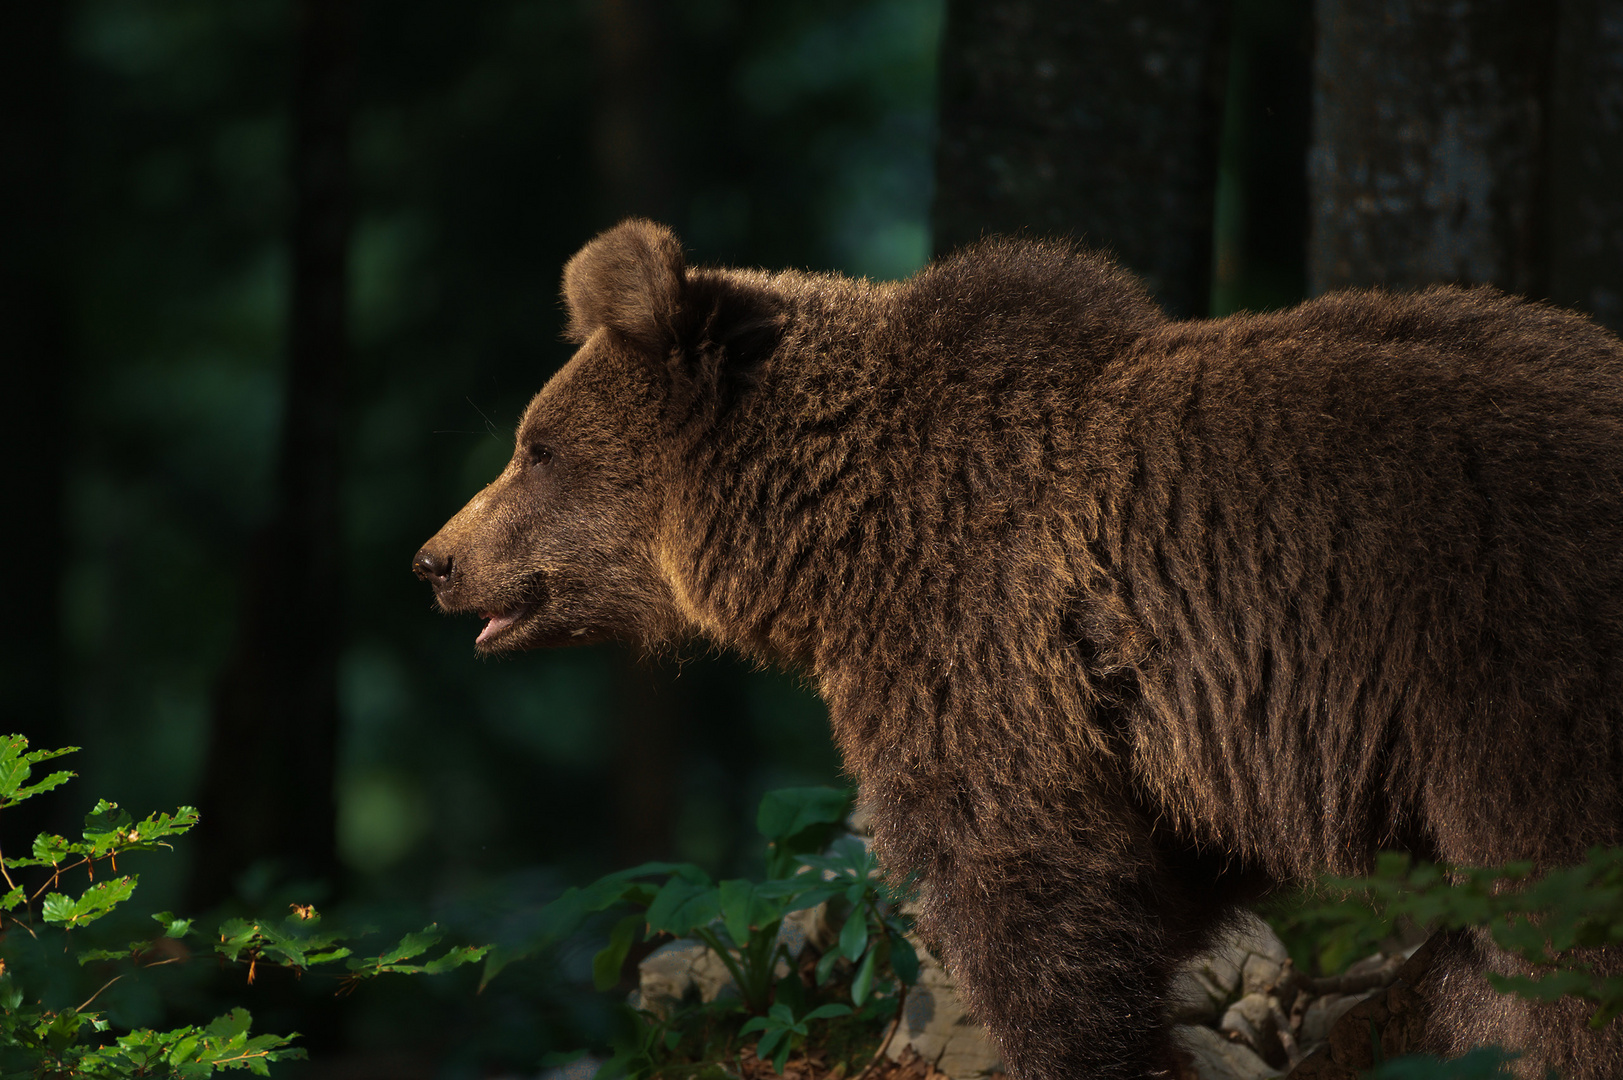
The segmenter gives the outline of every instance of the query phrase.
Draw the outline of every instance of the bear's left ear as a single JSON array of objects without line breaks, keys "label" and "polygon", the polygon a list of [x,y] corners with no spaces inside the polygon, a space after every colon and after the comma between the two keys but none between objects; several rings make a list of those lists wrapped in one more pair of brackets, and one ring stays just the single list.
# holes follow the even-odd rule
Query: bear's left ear
[{"label": "bear's left ear", "polygon": [[629,219],[591,240],[569,261],[564,270],[563,291],[569,314],[566,338],[577,344],[583,343],[597,328],[606,327],[649,350],[661,350],[673,343],[686,277],[686,266],[680,243],[670,229],[644,219]]}]

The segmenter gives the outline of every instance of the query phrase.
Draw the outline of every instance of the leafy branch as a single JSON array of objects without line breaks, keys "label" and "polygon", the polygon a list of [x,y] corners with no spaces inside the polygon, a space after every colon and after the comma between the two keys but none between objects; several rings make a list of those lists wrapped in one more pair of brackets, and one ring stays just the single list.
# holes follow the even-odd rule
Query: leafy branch
[{"label": "leafy branch", "polygon": [[[313,907],[295,904],[285,919],[228,919],[209,935],[197,930],[193,921],[166,911],[153,914],[159,934],[118,947],[81,948],[80,934],[130,899],[138,884],[137,875],[118,872],[119,858],[166,848],[198,823],[198,812],[190,806],[136,820],[116,804],[101,799],[86,817],[80,841],[45,833],[34,840],[29,857],[0,859],[0,874],[8,889],[0,900],[0,1072],[56,1078],[176,1077],[199,1080],[219,1069],[242,1069],[265,1076],[272,1062],[304,1057],[304,1051],[291,1046],[298,1033],[251,1035],[249,1011],[239,1006],[202,1027],[186,1026],[163,1032],[141,1029],[115,1036],[105,1015],[90,1009],[103,992],[126,976],[116,974],[76,1007],[51,1006],[30,995],[21,976],[17,941],[40,944],[42,933],[59,937],[45,953],[54,963],[126,962],[140,971],[209,955],[245,968],[251,985],[261,964],[303,972],[344,962],[337,992],[349,993],[361,982],[387,974],[438,974],[484,958],[487,947],[455,946],[433,959],[412,963],[438,945],[443,935],[433,924],[374,956],[355,957],[344,933],[321,929],[321,916]],[[30,785],[33,766],[77,749],[29,751],[25,737],[0,736],[0,810],[61,785],[75,774],[59,770]],[[38,885],[23,885],[17,878],[28,868],[42,871]],[[81,869],[87,883],[75,896],[67,881]],[[102,863],[110,873],[96,879]]]}]

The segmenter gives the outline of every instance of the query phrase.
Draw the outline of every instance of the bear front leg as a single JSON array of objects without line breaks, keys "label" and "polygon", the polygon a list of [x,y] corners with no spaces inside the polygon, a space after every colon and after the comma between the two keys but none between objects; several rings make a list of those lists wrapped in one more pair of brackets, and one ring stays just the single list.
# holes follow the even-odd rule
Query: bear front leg
[{"label": "bear front leg", "polygon": [[1177,959],[1187,953],[1187,934],[1174,933],[1186,906],[1179,884],[1142,866],[1111,874],[1067,864],[1053,852],[1026,853],[1016,858],[974,862],[958,858],[926,882],[921,905],[920,930],[945,953],[944,960],[970,1010],[992,1033],[1012,1074],[1020,1080],[1068,1080],[1174,1076],[1165,996]]}]

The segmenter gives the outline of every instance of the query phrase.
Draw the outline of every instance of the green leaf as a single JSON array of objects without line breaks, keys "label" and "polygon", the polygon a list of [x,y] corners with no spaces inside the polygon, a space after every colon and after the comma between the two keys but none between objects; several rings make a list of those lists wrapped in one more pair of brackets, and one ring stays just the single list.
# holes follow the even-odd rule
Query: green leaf
[{"label": "green leaf", "polygon": [[753,883],[746,880],[728,880],[720,883],[718,890],[718,901],[723,921],[733,941],[742,947],[748,943],[756,897],[756,891]]},{"label": "green leaf", "polygon": [[0,1007],[7,1012],[15,1012],[20,1006],[24,997],[24,993],[20,985],[16,984],[9,973],[0,975]]},{"label": "green leaf", "polygon": [[786,1037],[773,1058],[774,1071],[779,1075],[783,1075],[791,1047],[791,1042]]},{"label": "green leaf", "polygon": [[612,988],[619,980],[621,970],[637,930],[645,923],[642,914],[631,914],[619,920],[611,932],[608,945],[593,957],[593,981],[597,990],[606,991]]},{"label": "green leaf", "polygon": [[763,931],[769,926],[781,922],[785,909],[783,890],[771,887],[788,884],[784,882],[757,883],[744,880],[728,880],[718,886],[718,899],[722,918],[730,936],[740,948],[747,946],[751,938],[752,928]]},{"label": "green leaf", "polygon": [[707,926],[721,914],[718,890],[713,886],[673,877],[662,887],[647,911],[646,919],[651,930],[657,932],[668,932],[678,937],[688,936],[695,927]]},{"label": "green leaf", "polygon": [[794,873],[802,856],[820,851],[836,833],[849,809],[851,799],[848,793],[829,788],[796,788],[769,792],[763,797],[757,817],[758,830],[769,840],[768,878],[783,878]]},{"label": "green leaf", "polygon": [[918,981],[920,964],[917,954],[910,941],[894,926],[886,926],[891,944],[890,962],[893,969],[904,984],[913,985]]},{"label": "green leaf", "polygon": [[826,787],[805,787],[776,790],[766,793],[760,804],[757,816],[757,829],[768,841],[776,841],[791,837],[812,825],[841,822],[848,812],[851,800],[848,792]]},{"label": "green leaf", "polygon": [[20,885],[9,890],[0,901],[0,911],[9,911],[14,909],[26,900],[26,895],[24,890]]},{"label": "green leaf", "polygon": [[1599,1031],[1608,1026],[1619,1014],[1623,1014],[1623,994],[1613,994],[1609,1003],[1605,1004],[1590,1018],[1588,1025],[1592,1030]]},{"label": "green leaf", "polygon": [[443,936],[434,923],[420,931],[405,935],[395,947],[375,959],[378,964],[385,966],[418,956],[426,952],[439,942]]},{"label": "green leaf", "polygon": [[63,894],[53,893],[47,896],[42,907],[42,918],[48,923],[64,926],[69,929],[95,920],[105,915],[116,905],[129,898],[136,886],[138,880],[133,876],[126,876],[92,885],[78,899],[71,899]]},{"label": "green leaf", "polygon": [[35,840],[32,847],[33,860],[14,860],[13,865],[55,865],[71,854],[79,853],[85,850],[82,845],[72,844],[63,837],[52,834],[40,834]]},{"label": "green leaf", "polygon": [[801,1020],[806,1021],[851,1015],[853,1011],[850,1007],[840,1003],[831,1003],[817,1007],[806,1014]]},{"label": "green leaf", "polygon": [[33,765],[76,751],[79,747],[67,747],[59,749],[27,752],[28,740],[19,733],[0,737],[0,808],[9,807],[33,795],[57,786],[75,774],[68,772],[54,773],[34,785],[24,786],[32,771]]},{"label": "green leaf", "polygon": [[816,985],[825,985],[830,977],[835,964],[843,957],[839,949],[830,949],[821,956],[816,966],[814,974]]},{"label": "green leaf", "polygon": [[164,937],[180,939],[190,934],[194,919],[178,919],[173,913],[165,911],[154,914],[150,917],[164,928]]},{"label": "green leaf", "polygon": [[839,952],[854,963],[861,957],[868,944],[868,927],[865,912],[860,909],[853,909],[848,916],[839,936]]},{"label": "green leaf", "polygon": [[75,1042],[84,1018],[74,1010],[64,1010],[56,1015],[44,1032],[46,1043],[54,1053],[60,1054]]},{"label": "green leaf", "polygon": [[1568,995],[1591,997],[1594,977],[1588,968],[1555,970],[1542,977],[1518,976],[1505,976],[1489,972],[1486,977],[1495,990],[1503,993],[1507,992],[1536,1001],[1552,1002]]},{"label": "green leaf", "polygon": [[[451,949],[437,959],[429,961],[422,966],[422,973],[430,975],[437,975],[479,960],[484,957],[490,946],[458,946]],[[346,954],[349,950],[340,950],[340,955]]]},{"label": "green leaf", "polygon": [[245,1008],[237,1007],[228,1013],[216,1018],[205,1029],[205,1035],[217,1039],[229,1039],[238,1035],[245,1035],[251,1025],[251,1015]]},{"label": "green leaf", "polygon": [[1457,1059],[1443,1060],[1427,1055],[1404,1056],[1384,1063],[1366,1075],[1371,1080],[1497,1080],[1511,1076],[1509,1064],[1519,1055],[1507,1052],[1497,1047],[1477,1047]]},{"label": "green leaf", "polygon": [[872,989],[876,965],[877,950],[870,950],[864,957],[852,981],[851,990],[852,1001],[859,1005],[864,1004]]},{"label": "green leaf", "polygon": [[478,988],[481,993],[498,974],[511,964],[530,955],[530,951],[519,949],[506,949],[496,945],[490,949],[485,958],[485,964],[481,974]]},{"label": "green leaf", "polygon": [[192,1056],[201,1041],[201,1036],[195,1032],[195,1029],[186,1029],[188,1033],[179,1040],[167,1056],[171,1065],[180,1065]]},{"label": "green leaf", "polygon": [[59,771],[50,774],[37,783],[17,789],[10,797],[5,805],[9,806],[35,795],[59,786],[78,774],[70,771]]},{"label": "green leaf", "polygon": [[92,853],[102,853],[116,845],[123,838],[133,821],[129,813],[116,804],[102,798],[84,820],[83,838],[91,845]]},{"label": "green leaf", "polygon": [[658,874],[687,876],[696,873],[703,878],[703,871],[693,864],[652,861],[608,875],[599,881],[621,881]]},{"label": "green leaf", "polygon": [[[772,1055],[774,1048],[778,1046],[780,1042],[784,1041],[789,1033],[785,1028],[775,1027],[763,1034],[757,1045],[756,1050],[757,1056],[764,1060]],[[776,1070],[781,1074],[781,1067]]]}]

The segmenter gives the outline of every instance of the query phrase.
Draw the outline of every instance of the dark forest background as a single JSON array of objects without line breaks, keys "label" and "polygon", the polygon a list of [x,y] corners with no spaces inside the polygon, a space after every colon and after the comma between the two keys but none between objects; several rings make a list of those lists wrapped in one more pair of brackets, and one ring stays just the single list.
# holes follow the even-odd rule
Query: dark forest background
[{"label": "dark forest background", "polygon": [[[138,812],[199,804],[205,824],[168,862],[143,874],[154,905],[194,909],[300,898],[388,926],[437,921],[486,941],[565,886],[649,857],[688,859],[722,873],[752,870],[753,808],[765,789],[842,781],[817,699],[796,679],[696,647],[655,660],[607,648],[478,660],[472,622],[438,617],[408,567],[415,548],[502,466],[523,403],[566,358],[556,286],[563,261],[593,233],[632,213],[670,222],[696,262],[796,266],[890,279],[988,231],[1072,235],[1112,249],[1182,316],[1281,306],[1337,285],[1488,281],[1623,321],[1623,2],[1184,0],[1079,4],[1057,0],[489,0],[455,7],[367,0],[66,0],[0,8],[0,178],[6,198],[0,247],[7,559],[0,716],[40,746],[79,744],[79,781],[39,810],[0,822],[5,840],[71,824],[100,795]],[[535,1073],[542,1054],[600,1036],[603,1004],[585,993],[587,951],[516,967],[476,998],[471,976],[330,999],[330,988],[271,984],[251,1006],[263,1028],[304,1030],[316,1060],[346,1076]],[[122,986],[110,1004],[130,1023],[187,1022],[220,984]]]}]

